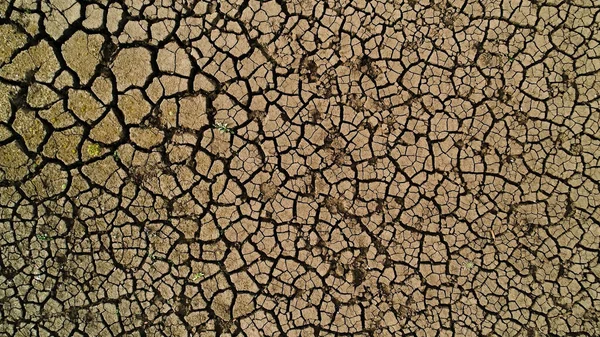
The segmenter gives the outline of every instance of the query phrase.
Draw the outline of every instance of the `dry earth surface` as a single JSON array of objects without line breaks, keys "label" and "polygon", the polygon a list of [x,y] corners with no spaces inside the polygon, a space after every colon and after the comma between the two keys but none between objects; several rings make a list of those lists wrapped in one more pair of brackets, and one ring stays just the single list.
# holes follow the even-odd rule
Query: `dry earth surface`
[{"label": "dry earth surface", "polygon": [[405,0],[371,1],[253,0],[0,0],[0,336],[600,336],[600,3],[596,0]]}]

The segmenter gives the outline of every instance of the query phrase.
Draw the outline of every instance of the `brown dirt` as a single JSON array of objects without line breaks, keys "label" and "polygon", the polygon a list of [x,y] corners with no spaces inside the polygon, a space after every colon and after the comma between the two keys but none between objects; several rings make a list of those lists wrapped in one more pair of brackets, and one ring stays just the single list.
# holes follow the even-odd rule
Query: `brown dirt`
[{"label": "brown dirt", "polygon": [[0,336],[600,336],[600,36],[600,5],[594,0],[553,0],[225,1],[141,1],[10,0],[0,3]]}]

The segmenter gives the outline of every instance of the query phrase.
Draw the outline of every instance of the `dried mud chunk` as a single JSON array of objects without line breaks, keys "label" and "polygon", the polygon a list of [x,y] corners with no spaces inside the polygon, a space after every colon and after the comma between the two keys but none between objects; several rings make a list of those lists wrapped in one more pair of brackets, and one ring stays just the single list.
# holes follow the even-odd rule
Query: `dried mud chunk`
[{"label": "dried mud chunk", "polygon": [[93,183],[103,186],[112,190],[119,187],[123,182],[121,178],[125,173],[119,169],[112,157],[108,157],[100,161],[95,162],[85,167],[82,171]]},{"label": "dried mud chunk", "polygon": [[274,183],[270,182],[265,182],[260,185],[260,191],[262,195],[262,196],[265,200],[269,200],[273,198],[277,193],[278,192],[278,188]]},{"label": "dried mud chunk", "polygon": [[120,3],[112,3],[108,8],[107,18],[107,22],[106,26],[109,32],[114,33],[116,32],[119,27],[120,23],[123,18],[123,10]]},{"label": "dried mud chunk", "polygon": [[110,104],[114,99],[112,94],[113,84],[108,78],[104,77],[96,77],[92,85],[92,90],[95,95],[105,104]]},{"label": "dried mud chunk", "polygon": [[82,90],[70,90],[68,98],[68,107],[72,110],[74,114],[82,120],[86,122],[93,122],[97,120],[104,113],[102,104],[98,101],[91,95],[87,92]]},{"label": "dried mud chunk", "polygon": [[[173,30],[175,26],[174,20],[166,20],[164,21],[156,22],[150,24],[150,35],[152,38],[152,42],[164,41],[169,35]],[[179,28],[177,32],[179,34],[186,30],[189,34],[189,28],[186,24],[178,27]],[[189,20],[193,20],[202,21],[198,18],[188,18],[181,21],[187,22],[185,21]]]},{"label": "dried mud chunk", "polygon": [[51,123],[55,128],[63,128],[71,126],[76,122],[72,115],[67,111],[66,112],[63,108],[62,102],[57,102],[56,104],[52,105],[49,109],[43,110],[39,112],[40,117]]},{"label": "dried mud chunk", "polygon": [[26,36],[20,33],[13,27],[9,25],[0,25],[0,65],[1,65],[9,61],[11,55],[19,48],[23,46],[26,42]]},{"label": "dried mud chunk", "polygon": [[196,171],[202,175],[207,176],[209,172],[212,165],[212,160],[206,153],[199,151],[198,151],[195,156],[196,168],[195,166]]},{"label": "dried mud chunk", "polygon": [[143,86],[147,78],[151,72],[150,53],[147,49],[139,47],[120,50],[112,65],[112,70],[117,80],[117,90],[123,90],[131,86]]},{"label": "dried mud chunk", "polygon": [[[162,102],[157,110],[152,110],[158,112],[160,124],[168,127],[172,127],[176,126],[176,123],[178,107],[174,99],[167,99]],[[146,92],[150,94],[149,92],[152,87],[159,81],[154,80],[150,87]],[[163,95],[157,92],[158,96]],[[153,99],[152,96],[149,98]]]},{"label": "dried mud chunk", "polygon": [[13,59],[11,63],[5,65],[0,68],[0,76],[13,80],[23,81],[27,75],[31,74],[37,80],[45,83],[49,83],[59,69],[59,64],[52,48],[47,42],[43,41],[33,47],[21,52]]},{"label": "dried mud chunk", "polygon": [[6,145],[0,146],[0,180],[20,180],[27,172],[25,165],[28,160],[28,158],[25,154],[15,142],[12,142]]},{"label": "dried mud chunk", "polygon": [[0,83],[0,120],[4,121],[8,120],[11,114],[11,103],[12,97],[19,91],[18,87],[14,86],[10,86]]},{"label": "dried mud chunk", "polygon": [[141,123],[142,119],[149,114],[151,109],[150,105],[144,98],[140,90],[136,89],[125,92],[127,93],[119,96],[118,105],[122,111],[125,118],[125,123],[130,124],[137,124]]},{"label": "dried mud chunk", "polygon": [[232,290],[227,290],[222,292],[221,292],[214,296],[211,304],[211,308],[218,317],[225,321],[230,321],[232,312],[231,308],[233,303],[234,296]]},{"label": "dried mud chunk", "polygon": [[193,239],[194,238],[196,233],[198,232],[199,228],[198,222],[195,220],[188,219],[184,219],[180,221],[179,222],[176,226],[177,229],[183,232],[184,236],[189,239]]},{"label": "dried mud chunk", "polygon": [[0,141],[4,141],[11,137],[12,136],[12,132],[5,126],[0,126]]},{"label": "dried mud chunk", "polygon": [[79,17],[81,6],[74,0],[56,0],[51,3],[43,3],[42,8],[43,12],[46,13],[44,20],[46,31],[52,38],[56,39],[60,38],[65,31],[66,31],[70,24],[74,23]]},{"label": "dried mud chunk", "polygon": [[81,31],[78,31],[68,40],[62,45],[62,53],[67,65],[77,73],[81,81],[84,83],[88,82],[94,72],[100,57],[100,52],[104,38],[99,34],[88,35]]},{"label": "dried mud chunk", "polygon": [[247,40],[244,36],[240,34],[226,33],[215,34],[213,33],[212,39],[215,39],[215,45],[226,53],[230,53],[233,57],[237,58],[243,55],[248,53],[250,50],[250,45]]},{"label": "dried mud chunk", "polygon": [[32,107],[37,108],[46,107],[51,104],[56,102],[59,100],[59,96],[52,90],[51,90],[49,86],[35,83],[29,87],[27,94],[27,103]]},{"label": "dried mud chunk", "polygon": [[43,125],[40,120],[36,118],[35,113],[26,109],[21,109],[17,111],[15,120],[13,123],[13,127],[24,139],[28,149],[31,151],[35,152],[37,148],[41,143],[45,136],[45,131]]},{"label": "dried mud chunk", "polygon": [[130,136],[132,141],[139,146],[149,149],[158,145],[163,141],[164,136],[163,132],[158,129],[154,128],[143,128],[140,127],[136,128],[132,128],[130,131]]},{"label": "dried mud chunk", "polygon": [[562,52],[569,55],[584,53],[586,49],[581,46],[585,43],[585,38],[582,34],[570,29],[561,28],[553,32],[550,37],[552,44],[558,48]]},{"label": "dried mud chunk", "polygon": [[209,92],[215,90],[215,86],[212,80],[210,79],[206,76],[202,74],[197,74],[194,80],[193,84],[194,90],[203,90]]},{"label": "dried mud chunk", "polygon": [[161,334],[165,332],[170,336],[184,336],[188,335],[185,324],[181,321],[180,317],[173,313],[165,318],[164,332],[162,331],[157,334]]},{"label": "dried mud chunk", "polygon": [[171,163],[178,163],[180,164],[186,162],[190,157],[192,153],[193,148],[191,146],[183,145],[177,145],[169,144],[167,147],[168,156]]},{"label": "dried mud chunk", "polygon": [[262,162],[259,150],[253,145],[250,145],[240,150],[230,163],[230,170],[233,175],[243,182],[250,178],[252,175],[262,167]]},{"label": "dried mud chunk", "polygon": [[[24,192],[32,198],[49,197],[61,192],[64,190],[63,184],[67,182],[66,172],[62,171],[58,165],[53,164],[49,164],[43,167],[42,171],[31,180],[24,184],[23,188]],[[43,235],[49,234],[47,233]]]},{"label": "dried mud chunk", "polygon": [[103,16],[104,12],[102,8],[96,4],[91,4],[86,6],[85,11],[85,19],[83,22],[84,27],[91,29],[100,28],[102,25]]},{"label": "dried mud chunk", "polygon": [[235,303],[233,309],[233,318],[238,318],[249,314],[254,311],[255,306],[253,300],[253,295],[243,293],[236,296]]},{"label": "dried mud chunk", "polygon": [[215,240],[220,237],[221,233],[220,234],[220,229],[216,226],[215,222],[208,220],[210,221],[203,222],[200,226],[200,240],[205,241],[210,241]]},{"label": "dried mud chunk", "polygon": [[259,289],[254,280],[250,277],[248,273],[244,271],[240,271],[242,272],[235,273],[231,275],[231,280],[235,287],[237,291],[241,291],[258,292]]},{"label": "dried mud chunk", "polygon": [[83,132],[81,128],[75,128],[52,133],[48,141],[44,146],[43,154],[49,157],[58,159],[68,164],[75,162],[78,158],[78,146],[81,140]]},{"label": "dried mud chunk", "polygon": [[[187,93],[188,85],[188,78],[181,78],[181,76],[169,75],[162,75],[162,76],[155,78],[151,84],[163,91],[163,94],[168,95],[183,94]],[[151,88],[150,85],[147,91],[150,96]],[[155,88],[151,90],[156,90]]]},{"label": "dried mud chunk", "polygon": [[139,266],[142,262],[143,256],[146,255],[146,242],[144,239],[144,235],[138,226],[130,225],[125,225],[125,226],[113,229],[110,236],[114,239],[112,246],[117,262],[129,268],[133,268]]},{"label": "dried mud chunk", "polygon": [[148,39],[148,23],[145,21],[136,21],[128,20],[125,25],[122,34],[119,35],[118,39],[120,43],[129,43],[134,42],[143,41]]},{"label": "dried mud chunk", "polygon": [[110,111],[90,132],[90,136],[93,140],[108,144],[116,142],[121,138],[122,130],[121,125],[116,116],[114,112]]},{"label": "dried mud chunk", "polygon": [[208,125],[208,116],[206,112],[206,99],[203,95],[198,95],[193,97],[187,97],[181,100],[180,99],[179,116],[178,114],[179,123],[182,127],[197,130],[206,125]]},{"label": "dried mud chunk", "polygon": [[160,70],[169,73],[176,73],[185,76],[189,76],[191,70],[191,66],[190,62],[189,57],[184,49],[180,48],[176,43],[170,43],[165,46],[159,50],[157,58],[157,62]]},{"label": "dried mud chunk", "polygon": [[230,145],[231,134],[227,132],[223,131],[218,131],[215,129],[213,130],[208,130],[204,133],[204,137],[202,139],[201,146],[208,149],[211,153],[219,157],[226,158],[231,155],[231,143]]},{"label": "dried mud chunk", "polygon": [[74,83],[74,79],[72,75],[65,70],[59,72],[58,76],[56,76],[53,83],[55,88],[59,90],[64,90],[68,88],[68,87],[72,87]]}]

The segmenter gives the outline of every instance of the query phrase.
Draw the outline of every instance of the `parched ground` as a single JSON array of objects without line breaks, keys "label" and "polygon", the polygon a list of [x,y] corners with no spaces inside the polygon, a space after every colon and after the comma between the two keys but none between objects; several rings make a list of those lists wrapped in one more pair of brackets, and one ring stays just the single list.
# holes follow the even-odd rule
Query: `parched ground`
[{"label": "parched ground", "polygon": [[600,3],[596,0],[338,0],[324,1],[302,0],[0,0],[0,336],[600,336]]}]

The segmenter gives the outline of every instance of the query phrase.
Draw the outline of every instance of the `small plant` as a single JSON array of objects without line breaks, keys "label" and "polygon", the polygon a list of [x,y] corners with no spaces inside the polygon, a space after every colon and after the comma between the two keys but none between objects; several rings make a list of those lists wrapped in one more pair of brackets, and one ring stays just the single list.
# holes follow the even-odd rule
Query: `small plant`
[{"label": "small plant", "polygon": [[153,261],[154,261],[158,258],[154,255],[154,251],[152,250],[148,253],[148,257]]},{"label": "small plant", "polygon": [[510,64],[514,63],[516,59],[515,58],[516,55],[507,53],[503,53],[500,55],[503,55],[506,59],[505,65],[506,64]]},{"label": "small plant", "polygon": [[39,234],[37,234],[36,237],[39,241],[49,241],[52,239],[49,236],[43,233]]},{"label": "small plant", "polygon": [[230,128],[229,128],[227,123],[215,122],[215,124],[213,125],[215,129],[219,131],[221,133],[228,133],[233,134],[233,130]]},{"label": "small plant", "polygon": [[89,155],[94,157],[99,155],[101,153],[101,149],[99,144],[91,144],[87,146],[87,151]]},{"label": "small plant", "polygon": [[467,269],[468,270],[469,270],[473,269],[475,265],[473,261],[467,261],[463,263],[463,267]]},{"label": "small plant", "polygon": [[192,275],[192,281],[195,281],[205,276],[204,275],[202,272],[199,272]]}]

